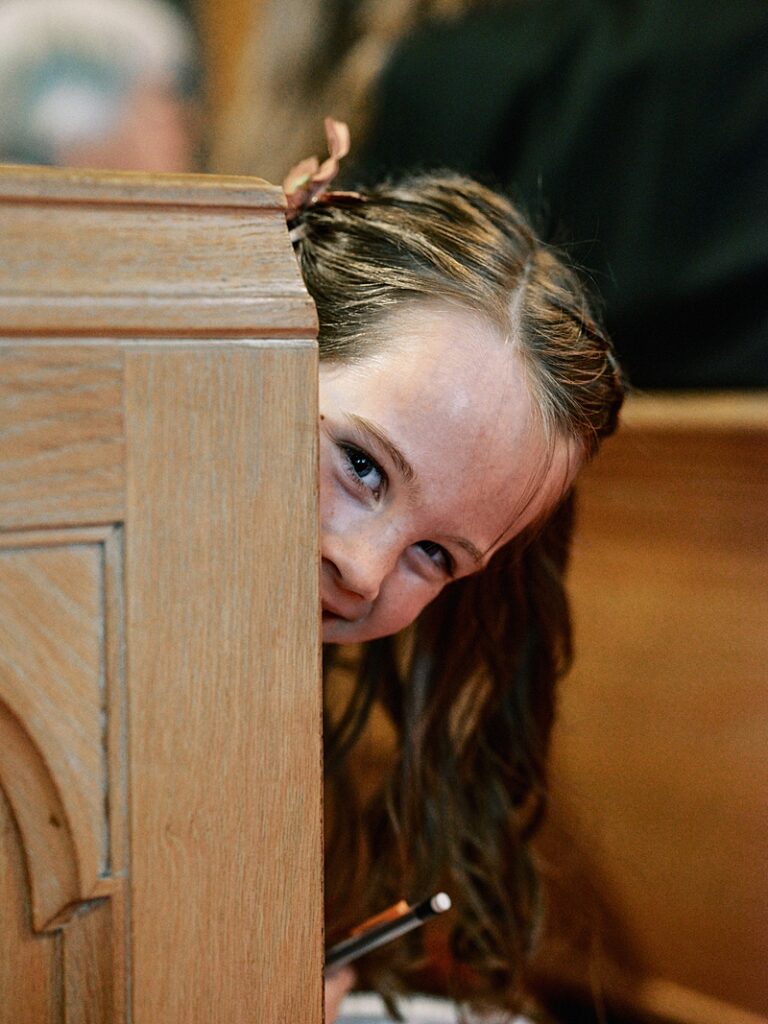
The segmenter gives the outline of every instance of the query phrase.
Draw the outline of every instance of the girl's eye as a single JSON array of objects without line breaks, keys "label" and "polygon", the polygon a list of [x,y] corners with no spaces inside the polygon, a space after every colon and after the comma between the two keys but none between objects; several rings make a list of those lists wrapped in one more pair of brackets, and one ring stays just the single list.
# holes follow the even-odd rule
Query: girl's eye
[{"label": "girl's eye", "polygon": [[426,540],[417,542],[416,546],[422,550],[432,562],[433,562],[445,573],[452,576],[454,572],[454,563],[453,559],[446,549],[434,542]]},{"label": "girl's eye", "polygon": [[375,497],[379,497],[382,489],[386,482],[386,478],[383,470],[371,457],[361,450],[349,445],[341,445],[348,467],[356,483],[361,484],[373,493]]}]

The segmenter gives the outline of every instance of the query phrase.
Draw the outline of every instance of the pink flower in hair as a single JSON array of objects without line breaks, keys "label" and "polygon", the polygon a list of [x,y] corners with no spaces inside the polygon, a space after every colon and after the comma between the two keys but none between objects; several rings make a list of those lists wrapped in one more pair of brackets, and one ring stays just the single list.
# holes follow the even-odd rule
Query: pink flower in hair
[{"label": "pink flower in hair", "polygon": [[349,153],[350,143],[349,129],[346,124],[327,117],[324,123],[329,152],[328,158],[320,165],[317,157],[310,157],[303,160],[290,170],[284,180],[283,187],[287,202],[286,214],[289,220],[302,210],[314,203],[327,191],[330,184],[338,173],[340,160]]}]

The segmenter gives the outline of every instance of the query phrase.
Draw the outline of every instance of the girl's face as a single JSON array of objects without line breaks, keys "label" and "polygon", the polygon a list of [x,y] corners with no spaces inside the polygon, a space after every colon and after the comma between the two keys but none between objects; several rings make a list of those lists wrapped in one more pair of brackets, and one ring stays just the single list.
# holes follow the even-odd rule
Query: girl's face
[{"label": "girl's face", "polygon": [[391,634],[409,625],[448,582],[480,571],[498,548],[555,505],[572,479],[578,462],[573,444],[559,437],[547,444],[533,407],[521,360],[513,342],[503,340],[497,329],[468,310],[421,302],[387,318],[377,333],[381,341],[370,355],[352,364],[322,363],[320,370],[320,476],[322,641],[352,644]]}]

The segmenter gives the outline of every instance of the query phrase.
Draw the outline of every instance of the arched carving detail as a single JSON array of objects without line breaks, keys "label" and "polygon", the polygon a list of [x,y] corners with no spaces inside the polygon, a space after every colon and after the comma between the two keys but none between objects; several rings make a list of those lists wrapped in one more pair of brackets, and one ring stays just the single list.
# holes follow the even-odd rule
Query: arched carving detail
[{"label": "arched carving detail", "polygon": [[120,724],[111,720],[108,693],[113,681],[114,623],[104,595],[115,589],[105,578],[106,567],[114,564],[114,552],[106,555],[114,529],[96,528],[0,533],[0,780],[20,832],[29,875],[33,930],[50,930],[63,924],[84,901],[106,896],[112,867],[106,797],[110,780],[107,758],[107,732]]},{"label": "arched carving detail", "polygon": [[0,698],[0,783],[7,797],[18,825],[27,866],[31,892],[32,923],[35,931],[47,931],[60,927],[91,894],[84,892],[76,840],[62,796],[43,756],[23,725],[4,701]]}]

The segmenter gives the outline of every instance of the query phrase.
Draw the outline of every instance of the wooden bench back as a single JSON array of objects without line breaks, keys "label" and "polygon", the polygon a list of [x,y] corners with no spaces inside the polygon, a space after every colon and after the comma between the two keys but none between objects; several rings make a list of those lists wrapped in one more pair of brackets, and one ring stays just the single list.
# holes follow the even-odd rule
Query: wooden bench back
[{"label": "wooden bench back", "polygon": [[768,1019],[768,482],[768,395],[646,395],[629,401],[624,428],[583,476],[579,524],[570,577],[576,629],[576,667],[564,685],[554,746],[552,819],[541,845],[551,890],[552,931],[539,968],[553,980],[600,984],[633,1008],[682,1024],[727,1024]]},{"label": "wooden bench back", "polygon": [[280,190],[257,180],[75,173],[17,168],[0,171],[0,1010],[0,1024],[147,1024],[320,1023],[322,1012],[321,709],[317,575],[315,317],[288,240]]}]

